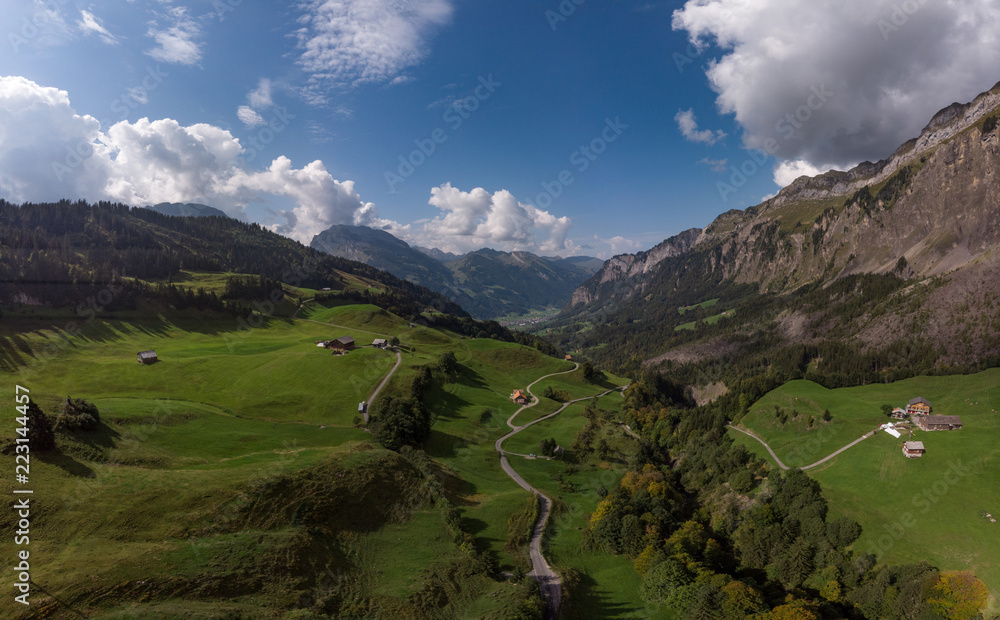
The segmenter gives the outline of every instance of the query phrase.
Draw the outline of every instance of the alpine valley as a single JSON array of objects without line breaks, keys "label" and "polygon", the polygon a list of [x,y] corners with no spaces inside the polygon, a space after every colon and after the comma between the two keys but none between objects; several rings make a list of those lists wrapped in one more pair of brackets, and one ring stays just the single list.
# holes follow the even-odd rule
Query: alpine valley
[{"label": "alpine valley", "polygon": [[[104,201],[0,202],[0,372],[6,420],[0,434],[7,532],[0,544],[7,569],[2,618],[512,619],[995,620],[1000,612],[1000,485],[1000,84],[967,104],[954,104],[935,115],[920,135],[880,162],[797,180],[757,207],[723,213],[705,228],[683,231],[649,250],[604,261],[482,249],[462,255],[412,246],[381,230],[335,225],[305,245],[202,204],[164,203],[150,209]],[[492,318],[547,309],[559,315],[529,332],[507,329]]]}]

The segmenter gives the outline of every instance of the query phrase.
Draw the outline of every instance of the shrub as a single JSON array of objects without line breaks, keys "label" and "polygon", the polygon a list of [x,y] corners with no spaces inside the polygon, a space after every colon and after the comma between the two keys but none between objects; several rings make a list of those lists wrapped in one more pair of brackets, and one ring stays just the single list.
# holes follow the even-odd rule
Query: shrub
[{"label": "shrub", "polygon": [[62,407],[62,411],[57,419],[55,428],[76,431],[80,430],[89,431],[97,429],[100,424],[100,416],[98,408],[94,404],[82,399],[73,399],[68,396]]}]

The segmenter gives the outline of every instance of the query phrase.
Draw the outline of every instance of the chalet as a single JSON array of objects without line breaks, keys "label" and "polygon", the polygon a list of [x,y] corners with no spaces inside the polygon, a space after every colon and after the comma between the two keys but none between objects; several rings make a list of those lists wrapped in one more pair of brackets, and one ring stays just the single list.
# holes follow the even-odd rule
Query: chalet
[{"label": "chalet", "polygon": [[152,364],[157,362],[158,358],[157,354],[154,349],[153,350],[145,351],[137,353],[137,362],[143,364]]},{"label": "chalet", "polygon": [[897,407],[892,410],[891,417],[897,419],[905,419],[909,416],[905,409]]},{"label": "chalet", "polygon": [[925,452],[925,447],[922,441],[908,441],[904,443],[902,453],[908,458],[921,458]]},{"label": "chalet", "polygon": [[943,431],[960,430],[963,426],[960,416],[938,415],[926,415],[916,417],[915,422],[920,429],[927,431]]},{"label": "chalet", "polygon": [[565,360],[568,361],[572,361],[572,359],[571,355],[567,354],[566,356],[565,354]]},{"label": "chalet", "polygon": [[925,399],[920,396],[909,401],[907,409],[908,414],[917,416],[930,414],[932,409],[930,403]]},{"label": "chalet", "polygon": [[529,402],[529,398],[525,392],[519,389],[515,389],[510,397],[512,401],[523,406]]},{"label": "chalet", "polygon": [[387,340],[383,339],[375,339],[371,345],[376,348],[385,349],[388,345]]},{"label": "chalet", "polygon": [[341,350],[352,350],[355,346],[355,340],[347,335],[334,340],[330,341],[326,347]]},{"label": "chalet", "polygon": [[359,403],[358,409],[358,413],[365,413],[367,409],[367,406],[365,401],[363,401]]}]

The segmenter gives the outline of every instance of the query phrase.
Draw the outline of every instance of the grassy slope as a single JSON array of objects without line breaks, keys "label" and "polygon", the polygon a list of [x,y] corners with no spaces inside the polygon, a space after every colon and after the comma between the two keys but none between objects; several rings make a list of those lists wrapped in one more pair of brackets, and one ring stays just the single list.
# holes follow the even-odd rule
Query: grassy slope
[{"label": "grassy slope", "polygon": [[[883,562],[898,563],[927,559],[944,569],[973,569],[995,595],[1000,592],[1000,568],[994,560],[1000,556],[999,524],[989,522],[982,513],[1000,514],[1000,490],[994,482],[1000,477],[1000,415],[992,412],[1000,409],[1000,368],[973,375],[944,377],[919,377],[891,384],[829,390],[805,381],[794,381],[766,395],[743,420],[743,424],[764,438],[787,464],[794,466],[818,460],[886,420],[879,411],[882,403],[901,404],[918,395],[931,401],[935,413],[961,415],[965,425],[962,431],[928,433],[917,430],[914,438],[924,442],[928,451],[922,459],[907,460],[900,452],[902,442],[882,432],[809,473],[822,483],[834,517],[845,514],[860,521],[865,531],[855,548],[877,553]],[[778,428],[772,412],[775,403],[815,414],[828,407],[835,417],[832,424],[807,432],[804,420]],[[730,434],[757,454],[767,454],[762,447],[750,438],[742,439]]]},{"label": "grassy slope", "polygon": [[[238,332],[231,317],[167,317],[95,322],[49,358],[32,361],[59,333],[41,329],[7,338],[11,361],[28,363],[7,378],[29,387],[43,408],[52,413],[65,394],[95,400],[104,412],[102,430],[73,441],[62,437],[63,452],[35,462],[31,480],[39,498],[60,498],[33,523],[34,578],[50,591],[72,600],[146,575],[195,575],[213,565],[223,575],[238,561],[259,567],[268,554],[290,553],[287,532],[212,535],[189,540],[189,532],[231,503],[248,484],[294,473],[370,443],[365,432],[351,428],[357,402],[366,397],[391,366],[393,355],[365,348],[337,358],[314,346],[313,340],[348,334],[363,342],[377,334],[398,335],[415,349],[390,389],[404,390],[413,366],[434,361],[444,350],[454,349],[470,373],[469,385],[449,386],[429,448],[447,465],[462,465],[464,477],[449,484],[476,536],[495,548],[502,548],[508,518],[523,502],[523,492],[495,467],[479,468],[480,459],[496,464],[491,439],[457,453],[454,440],[468,435],[483,403],[512,414],[515,406],[507,401],[510,378],[525,382],[566,365],[530,349],[488,340],[467,340],[409,324],[371,307],[312,308],[307,316],[347,326],[346,330],[307,321],[276,320],[251,332]],[[338,585],[345,574],[366,576],[349,587],[355,595],[395,600],[421,587],[428,569],[462,559],[437,511],[418,511],[411,521],[341,541],[351,563],[335,573]],[[516,584],[471,584],[449,613],[501,614],[516,593]],[[230,591],[234,605],[281,604],[279,593],[263,592],[256,598]],[[150,367],[135,364],[135,351],[155,347],[163,361]],[[156,602],[183,615],[198,613],[199,602]],[[101,607],[134,599],[121,592],[102,600]],[[386,561],[398,555],[410,561]]]}]

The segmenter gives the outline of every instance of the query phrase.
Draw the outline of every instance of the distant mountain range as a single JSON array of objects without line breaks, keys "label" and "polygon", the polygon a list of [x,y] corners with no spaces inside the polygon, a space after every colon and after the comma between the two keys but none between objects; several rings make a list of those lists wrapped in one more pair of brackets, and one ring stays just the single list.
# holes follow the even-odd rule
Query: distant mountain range
[{"label": "distant mountain range", "polygon": [[445,295],[460,305],[476,318],[494,318],[511,314],[521,314],[533,310],[564,306],[569,302],[575,289],[590,277],[604,264],[602,260],[590,257],[540,257],[527,252],[505,252],[483,249],[463,255],[448,253],[435,249],[413,247],[387,232],[364,227],[336,225],[314,237],[311,247],[339,257],[362,262]]},{"label": "distant mountain range", "polygon": [[229,216],[221,210],[206,205],[194,203],[160,203],[148,208],[163,215],[178,217],[211,217],[211,216],[228,218]]}]

